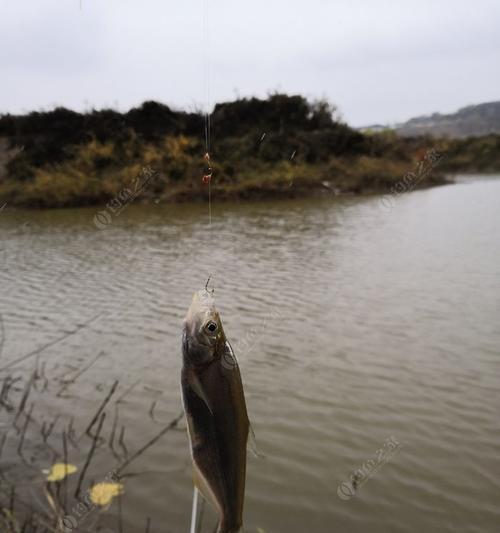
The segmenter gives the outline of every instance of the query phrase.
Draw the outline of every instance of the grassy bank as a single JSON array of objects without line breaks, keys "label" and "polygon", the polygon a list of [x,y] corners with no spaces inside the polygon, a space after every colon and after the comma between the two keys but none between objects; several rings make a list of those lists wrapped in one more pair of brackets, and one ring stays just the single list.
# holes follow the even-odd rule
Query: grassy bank
[{"label": "grassy bank", "polygon": [[[235,199],[301,196],[305,194],[326,194],[386,192],[396,185],[421,162],[430,148],[444,155],[442,159],[419,183],[419,187],[444,183],[446,172],[500,170],[500,136],[492,136],[470,140],[402,139],[390,132],[370,135],[353,130],[338,118],[335,108],[324,102],[308,102],[303,97],[275,94],[266,100],[248,99],[216,105],[212,117],[212,189],[219,199]],[[18,116],[0,116],[0,199],[12,205],[31,207],[61,207],[104,204],[124,190],[130,188],[146,165],[159,172],[157,178],[141,190],[136,201],[171,202],[206,198],[206,187],[201,178],[206,171],[203,116],[199,113],[185,113],[154,102],[148,102],[123,114],[110,110],[97,111],[81,114],[60,108],[47,112]]]}]

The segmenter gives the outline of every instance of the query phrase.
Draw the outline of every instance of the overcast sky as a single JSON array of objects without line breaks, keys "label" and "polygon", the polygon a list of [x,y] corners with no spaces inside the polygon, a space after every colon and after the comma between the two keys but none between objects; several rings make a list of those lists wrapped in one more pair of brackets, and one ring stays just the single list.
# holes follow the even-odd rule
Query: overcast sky
[{"label": "overcast sky", "polygon": [[153,98],[178,108],[190,109],[206,105],[205,64],[210,66],[210,102],[230,100],[238,96],[263,96],[274,91],[302,94],[312,99],[324,97],[338,106],[345,120],[356,126],[378,123],[389,123],[436,111],[449,112],[469,104],[500,99],[500,0],[218,0],[208,0],[208,40],[204,35],[204,0],[80,0],[65,0],[0,0],[0,112],[17,113],[62,105],[78,110],[113,107],[123,111]]}]

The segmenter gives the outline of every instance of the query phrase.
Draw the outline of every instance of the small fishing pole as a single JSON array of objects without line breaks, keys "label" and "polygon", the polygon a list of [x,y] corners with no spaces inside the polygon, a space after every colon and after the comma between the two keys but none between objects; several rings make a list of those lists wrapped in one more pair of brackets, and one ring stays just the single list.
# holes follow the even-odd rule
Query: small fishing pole
[{"label": "small fishing pole", "polygon": [[196,533],[197,509],[198,505],[198,491],[195,485],[194,487],[192,509],[191,522],[190,533]]}]

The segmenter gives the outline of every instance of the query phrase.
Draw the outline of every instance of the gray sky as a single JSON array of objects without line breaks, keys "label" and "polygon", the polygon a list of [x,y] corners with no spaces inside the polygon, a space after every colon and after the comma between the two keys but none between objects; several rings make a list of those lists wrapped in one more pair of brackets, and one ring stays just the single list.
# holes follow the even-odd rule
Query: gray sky
[{"label": "gray sky", "polygon": [[122,111],[149,99],[155,99],[177,108],[191,109],[206,106],[205,65],[210,64],[210,102],[232,100],[237,96],[263,96],[274,91],[302,94],[312,99],[324,97],[338,106],[345,120],[356,126],[397,121],[436,111],[449,112],[468,104],[500,99],[500,0],[246,0],[208,0],[209,39],[203,37],[204,0],[177,2],[170,0],[80,0],[60,0],[0,0],[0,111],[17,113],[62,105],[79,110],[114,106]]}]

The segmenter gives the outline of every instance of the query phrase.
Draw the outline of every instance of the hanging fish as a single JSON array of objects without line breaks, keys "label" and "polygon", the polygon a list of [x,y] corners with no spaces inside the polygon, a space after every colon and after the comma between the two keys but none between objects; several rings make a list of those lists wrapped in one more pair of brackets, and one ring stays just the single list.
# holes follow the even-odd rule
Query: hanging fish
[{"label": "hanging fish", "polygon": [[213,505],[219,516],[218,533],[236,533],[241,530],[245,486],[246,464],[246,451],[249,429],[249,423],[240,372],[232,349],[225,336],[221,321],[214,303],[213,295],[206,289],[195,294],[184,321],[182,342],[183,360],[181,383],[184,408],[186,416],[196,486],[207,500]]}]

